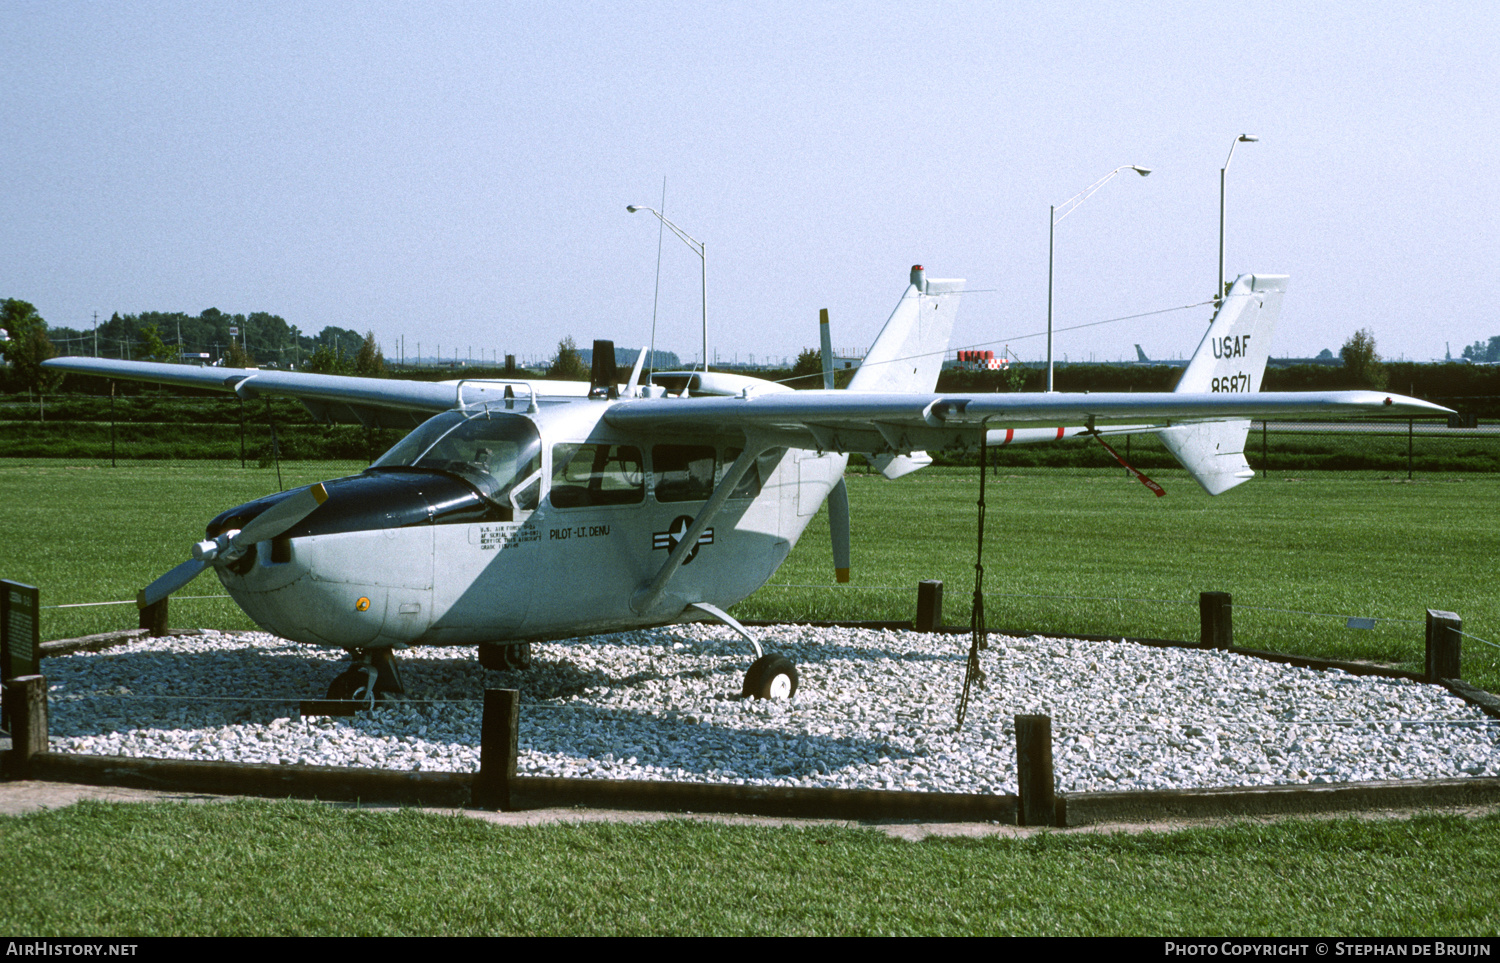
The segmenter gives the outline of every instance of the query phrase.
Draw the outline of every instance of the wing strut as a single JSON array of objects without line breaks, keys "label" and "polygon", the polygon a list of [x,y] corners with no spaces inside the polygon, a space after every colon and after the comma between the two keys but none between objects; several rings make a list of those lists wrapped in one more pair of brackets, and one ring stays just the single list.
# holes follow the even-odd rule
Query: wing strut
[{"label": "wing strut", "polygon": [[747,437],[746,446],[727,472],[651,582],[637,591],[631,599],[631,608],[640,615],[647,615],[657,606],[669,582],[681,567],[684,559],[697,544],[699,537],[755,462],[756,458],[772,446],[761,441]]}]

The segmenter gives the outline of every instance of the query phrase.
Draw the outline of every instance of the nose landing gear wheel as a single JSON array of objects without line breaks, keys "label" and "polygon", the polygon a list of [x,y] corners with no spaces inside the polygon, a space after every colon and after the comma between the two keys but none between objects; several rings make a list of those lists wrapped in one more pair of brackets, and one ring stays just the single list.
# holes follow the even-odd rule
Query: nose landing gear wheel
[{"label": "nose landing gear wheel", "polygon": [[746,673],[741,696],[749,698],[788,700],[795,694],[798,686],[798,675],[796,667],[785,657],[774,654],[766,654],[754,662]]},{"label": "nose landing gear wheel", "polygon": [[396,660],[391,648],[355,649],[350,651],[351,666],[333,679],[327,691],[327,699],[338,701],[358,701],[367,703],[369,708],[374,709],[377,699],[404,699],[405,692]]},{"label": "nose landing gear wheel", "polygon": [[528,641],[508,644],[480,644],[478,660],[484,668],[499,671],[522,671],[530,669],[532,664],[532,644]]},{"label": "nose landing gear wheel", "polygon": [[341,701],[368,700],[370,687],[373,681],[373,672],[367,672],[364,667],[356,667],[345,671],[333,679],[327,691],[327,699]]}]

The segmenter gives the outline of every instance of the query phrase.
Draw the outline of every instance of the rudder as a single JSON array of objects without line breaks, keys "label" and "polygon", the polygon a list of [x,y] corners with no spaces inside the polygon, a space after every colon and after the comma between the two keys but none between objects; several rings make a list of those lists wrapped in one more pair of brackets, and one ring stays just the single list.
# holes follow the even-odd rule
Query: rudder
[{"label": "rudder", "polygon": [[848,391],[926,393],[934,391],[951,335],[964,280],[927,279],[922,265],[912,267],[910,284],[851,380]]}]

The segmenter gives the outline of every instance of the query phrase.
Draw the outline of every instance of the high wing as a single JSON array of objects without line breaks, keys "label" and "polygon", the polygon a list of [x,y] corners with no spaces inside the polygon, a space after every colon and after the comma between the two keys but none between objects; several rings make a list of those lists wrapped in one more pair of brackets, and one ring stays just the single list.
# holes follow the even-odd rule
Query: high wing
[{"label": "high wing", "polygon": [[588,383],[511,381],[465,381],[429,382],[316,374],[260,369],[240,369],[63,356],[43,363],[48,367],[72,373],[127,380],[135,380],[230,392],[246,399],[267,396],[299,399],[319,421],[410,429],[438,413],[467,404],[501,401],[509,394],[524,403],[557,396],[578,397],[587,395]]},{"label": "high wing", "polygon": [[[606,423],[623,430],[695,433],[739,431],[770,445],[891,457],[941,449],[977,447],[983,432],[990,444],[1004,444],[1028,428],[1031,441],[1077,434],[1076,425],[1091,431],[1157,432],[1177,455],[1241,451],[1247,419],[1307,415],[1340,416],[1367,414],[1407,417],[1447,414],[1447,408],[1411,398],[1368,391],[1263,393],[1260,389],[1272,331],[1288,284],[1285,275],[1241,275],[1228,292],[1174,392],[1147,393],[933,393],[941,351],[946,348],[952,313],[963,282],[930,280],[915,266],[908,295],[886,326],[871,351],[849,391],[756,392],[752,387],[731,397],[654,398],[624,401],[605,414]],[[1213,494],[1236,482],[1208,477],[1224,468],[1195,465],[1200,482]],[[1238,440],[1213,434],[1227,422],[1237,422]]]},{"label": "high wing", "polygon": [[827,451],[906,454],[916,451],[976,447],[982,430],[1080,424],[1092,428],[1146,422],[1162,427],[1228,419],[1284,417],[1294,415],[1382,415],[1402,417],[1446,415],[1451,410],[1419,399],[1372,391],[1209,393],[894,394],[820,390],[723,398],[644,399],[621,402],[604,415],[606,422],[622,430],[696,432],[735,430],[760,437],[770,444]]}]

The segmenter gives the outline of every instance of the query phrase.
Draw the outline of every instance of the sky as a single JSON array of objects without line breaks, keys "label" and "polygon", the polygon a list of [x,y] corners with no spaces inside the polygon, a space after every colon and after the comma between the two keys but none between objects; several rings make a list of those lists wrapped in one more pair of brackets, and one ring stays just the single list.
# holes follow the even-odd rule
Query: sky
[{"label": "sky", "polygon": [[1122,172],[1056,225],[1054,314],[1059,361],[1186,357],[1202,337],[1218,272],[1220,169],[1237,143],[1226,177],[1225,272],[1292,275],[1272,355],[1309,357],[1369,328],[1383,357],[1429,360],[1500,333],[1487,279],[1496,272],[1500,148],[1500,5],[1489,3],[776,3],[169,3],[0,0],[0,297],[31,301],[50,325],[86,328],[118,311],[273,312],[308,333],[330,325],[373,332],[388,356],[549,358],[563,336],[637,346],[654,343],[691,361],[701,352],[701,259],[668,232],[658,253],[659,222],[626,204],[660,207],[706,251],[709,349],[720,362],[780,359],[817,344],[818,309],[829,309],[836,351],[867,348],[920,262],[931,276],[968,279],[952,347],[985,346],[1029,361],[1045,357],[1049,212],[1123,164],[1152,168],[1149,178]]}]

